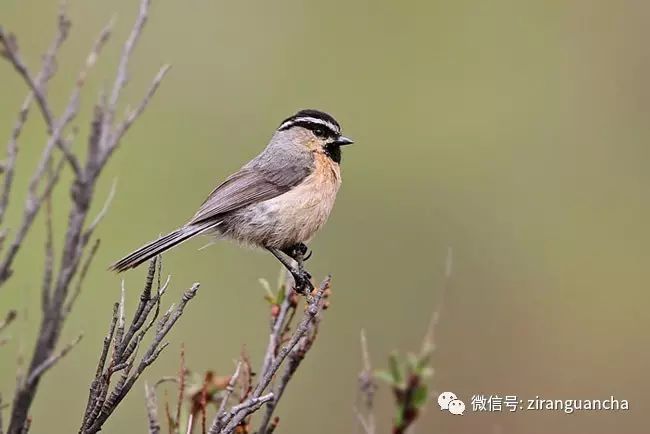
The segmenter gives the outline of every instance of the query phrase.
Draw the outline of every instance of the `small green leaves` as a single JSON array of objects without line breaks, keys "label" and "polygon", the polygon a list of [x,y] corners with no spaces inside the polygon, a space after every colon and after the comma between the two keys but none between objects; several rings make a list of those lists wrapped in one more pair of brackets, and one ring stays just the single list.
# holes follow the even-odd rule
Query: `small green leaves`
[{"label": "small green leaves", "polygon": [[262,287],[264,289],[265,293],[264,299],[268,301],[269,303],[273,304],[275,299],[275,297],[272,291],[269,283],[266,279],[262,278],[259,278],[258,281]]},{"label": "small green leaves", "polygon": [[280,304],[284,301],[285,297],[286,287],[283,283],[279,288],[276,300],[276,304]]},{"label": "small green leaves", "polygon": [[400,385],[403,381],[404,375],[403,377],[402,371],[403,367],[401,365],[396,352],[390,354],[388,362],[389,362],[389,368],[391,376],[395,385]]},{"label": "small green leaves", "polygon": [[374,373],[375,378],[379,379],[379,380],[383,381],[392,386],[396,386],[399,384],[395,382],[395,381],[392,375],[388,371],[384,370],[379,370]]},{"label": "small green leaves", "polygon": [[383,381],[391,386],[397,407],[393,428],[393,433],[399,434],[404,433],[409,426],[413,423],[428,400],[429,396],[426,380],[432,377],[434,369],[430,366],[433,347],[429,345],[424,345],[419,354],[409,353],[402,360],[396,352],[391,353],[388,359],[388,370],[379,370],[374,373],[375,378]]},{"label": "small green leaves", "polygon": [[432,351],[433,353],[432,347],[424,347],[416,361],[415,368],[416,372],[420,373],[427,368],[430,364],[432,356]]},{"label": "small green leaves", "polygon": [[285,285],[281,284],[278,289],[277,294],[275,294],[271,288],[269,283],[266,279],[260,278],[258,281],[262,287],[265,292],[264,298],[270,305],[275,306],[279,306],[284,300],[286,293]]},{"label": "small green leaves", "polygon": [[420,384],[415,390],[413,394],[413,403],[416,408],[421,408],[426,404],[428,397],[428,387],[424,384]]},{"label": "small green leaves", "polygon": [[420,372],[421,377],[424,378],[431,378],[434,374],[434,370],[432,367],[428,366],[425,366]]}]

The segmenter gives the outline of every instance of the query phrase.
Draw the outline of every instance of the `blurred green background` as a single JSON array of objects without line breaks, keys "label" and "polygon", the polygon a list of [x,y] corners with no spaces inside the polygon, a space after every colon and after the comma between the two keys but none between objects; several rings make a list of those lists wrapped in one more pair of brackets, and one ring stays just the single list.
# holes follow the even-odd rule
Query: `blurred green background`
[{"label": "blurred green background", "polygon": [[[281,433],[357,432],[353,409],[360,366],[359,330],[366,329],[374,366],[382,366],[390,350],[416,350],[442,290],[447,247],[454,250],[454,267],[437,337],[433,389],[454,392],[467,402],[474,393],[559,399],[616,398],[630,400],[628,412],[563,412],[467,413],[463,418],[441,413],[433,399],[417,428],[418,433],[647,433],[650,344],[648,313],[650,190],[650,49],[650,3],[635,1],[404,1],[287,1],[155,0],[151,17],[131,64],[131,79],[123,101],[137,102],[162,62],[174,65],[152,104],[127,136],[104,173],[94,205],[98,211],[114,178],[118,179],[117,195],[98,233],[103,242],[82,295],[63,333],[62,344],[84,331],[84,341],[43,380],[33,410],[33,432],[65,433],[77,429],[113,303],[119,296],[120,278],[104,270],[112,260],[188,219],[213,186],[262,149],[278,122],[298,109],[312,107],[330,111],[357,142],[343,153],[343,186],[331,220],[314,241],[310,269],[316,277],[334,274],[334,295],[319,338],[280,405]],[[144,378],[151,381],[177,371],[179,346],[185,342],[188,365],[197,372],[212,369],[225,376],[244,343],[258,367],[267,337],[267,310],[257,278],[275,281],[279,268],[272,256],[222,243],[197,253],[206,240],[197,240],[165,256],[166,270],[173,275],[168,304],[194,281],[202,282],[202,290],[171,335],[171,345]],[[90,112],[100,88],[110,85],[120,50],[138,8],[135,1],[71,0],[72,35],[62,51],[49,95],[58,111],[62,108],[89,47],[102,26],[117,13],[116,31],[85,90],[77,149],[84,148]],[[38,323],[43,223],[38,221],[16,265],[16,274],[0,292],[0,312],[17,307],[21,319],[11,327],[12,342],[0,349],[0,390],[7,400],[14,388],[17,357],[30,357]],[[54,32],[56,1],[6,0],[0,3],[0,23],[16,33],[26,62],[35,69]],[[45,140],[42,121],[34,114],[22,139],[9,227],[19,220],[28,177]],[[0,64],[0,138],[7,141],[26,88],[6,62]],[[144,432],[146,422],[141,381],[105,427],[105,432]],[[392,416],[391,395],[384,386],[378,396],[378,418],[386,433]],[[145,270],[124,274],[132,314]],[[60,241],[67,214],[67,190],[56,195],[55,221]]]}]

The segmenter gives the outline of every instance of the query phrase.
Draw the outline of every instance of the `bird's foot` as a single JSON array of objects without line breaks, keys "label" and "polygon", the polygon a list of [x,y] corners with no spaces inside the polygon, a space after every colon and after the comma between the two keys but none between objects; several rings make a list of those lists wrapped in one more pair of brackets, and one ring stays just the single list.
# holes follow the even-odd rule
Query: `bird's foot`
[{"label": "bird's foot", "polygon": [[304,269],[292,273],[293,278],[295,283],[295,289],[297,293],[304,295],[308,295],[313,291],[314,287],[311,281],[311,274]]}]

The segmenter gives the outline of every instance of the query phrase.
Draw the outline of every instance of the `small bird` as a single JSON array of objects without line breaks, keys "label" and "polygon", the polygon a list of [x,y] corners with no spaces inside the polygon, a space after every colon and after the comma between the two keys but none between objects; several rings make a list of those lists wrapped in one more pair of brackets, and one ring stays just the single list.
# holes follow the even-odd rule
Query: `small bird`
[{"label": "small bird", "polygon": [[268,250],[277,258],[292,275],[298,292],[304,293],[313,289],[309,273],[304,270],[303,261],[308,259],[306,244],[326,222],[332,210],[341,182],[341,146],[352,144],[352,140],[342,135],[339,123],[330,115],[321,111],[308,109],[299,111],[282,122],[263,151],[213,190],[194,215],[187,223],[170,233],[138,249],[112,265],[110,269],[120,272],[133,268],[195,236],[205,234],[235,240],[243,244]]}]

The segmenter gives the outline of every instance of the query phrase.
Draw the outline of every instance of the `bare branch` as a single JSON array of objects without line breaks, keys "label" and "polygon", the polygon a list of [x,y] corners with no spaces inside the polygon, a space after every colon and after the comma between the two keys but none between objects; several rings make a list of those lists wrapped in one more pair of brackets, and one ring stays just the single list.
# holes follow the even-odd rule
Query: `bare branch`
[{"label": "bare branch", "polygon": [[228,416],[226,409],[227,404],[234,390],[234,387],[240,377],[241,369],[243,363],[241,359],[237,363],[236,368],[233,374],[230,378],[227,385],[218,410],[208,431],[211,434],[215,434],[220,432],[220,430]]},{"label": "bare branch", "polygon": [[[64,113],[59,120],[54,121],[45,98],[38,84],[52,75],[51,65],[54,61],[54,53],[65,38],[69,25],[62,28],[59,38],[62,42],[55,42],[50,52],[50,56],[46,56],[42,72],[39,76],[38,83],[34,81],[19,56],[16,43],[7,43],[7,36],[0,36],[0,42],[5,41],[6,50],[9,54],[9,58],[17,69],[29,84],[40,106],[51,136],[44,148],[38,165],[30,180],[22,223],[8,254],[0,266],[0,284],[6,281],[10,275],[10,270],[13,260],[32,224],[41,206],[44,197],[49,196],[49,192],[39,199],[37,195],[37,189],[46,172],[49,167],[54,146],[61,141],[61,137],[65,128],[76,115],[79,99],[80,85],[78,84],[71,97]],[[12,140],[17,137],[24,122],[22,114],[20,121],[12,136]],[[17,150],[14,143],[10,143],[10,154]],[[23,106],[25,110],[29,107],[28,103]],[[50,178],[58,181],[58,176]],[[26,111],[21,111],[26,117]]]},{"label": "bare branch", "polygon": [[[307,336],[318,314],[324,308],[324,298],[328,292],[330,287],[331,277],[328,276],[316,291],[316,296],[308,296],[308,305],[304,315],[291,337],[289,341],[280,351],[266,370],[260,373],[260,379],[247,402],[259,399],[262,394],[269,385],[278,369],[303,337]],[[234,431],[251,412],[247,411],[230,411],[218,426],[224,426],[219,433],[228,434]],[[273,400],[274,394],[269,394],[264,396],[272,395],[267,402]],[[210,434],[215,434],[212,430]]]},{"label": "bare branch", "polygon": [[[24,80],[32,92],[23,106],[25,110],[24,117],[26,117],[27,111],[33,95],[40,109],[49,133],[55,129],[55,119],[46,97],[44,86],[54,73],[55,56],[56,52],[68,35],[70,26],[70,22],[65,15],[65,8],[62,7],[59,16],[59,24],[57,37],[44,57],[44,63],[42,71],[35,80],[20,57],[17,45],[13,36],[0,33],[0,44],[4,41],[4,45],[7,57]],[[77,99],[82,87],[85,83],[90,69],[94,66],[98,57],[109,38],[112,30],[113,20],[111,20],[107,26],[103,29],[93,46],[77,79],[72,99]],[[78,178],[82,176],[81,167],[77,158],[70,150],[68,143],[59,136],[55,143],[63,153]],[[16,133],[20,134],[21,124]]]},{"label": "bare branch", "polygon": [[370,360],[365,330],[362,329],[360,334],[362,358],[363,367],[358,377],[359,391],[362,393],[364,413],[355,407],[354,411],[365,433],[366,434],[375,434],[376,430],[374,411],[374,399],[375,393],[378,387],[375,380]]},{"label": "bare branch", "polygon": [[[42,299],[41,303],[44,308],[49,304],[49,297],[52,284],[54,263],[53,238],[52,207],[51,194],[49,194],[45,197],[46,209],[45,227],[46,237],[44,249],[44,267],[42,289]],[[51,165],[48,169],[48,174],[50,182],[51,182],[53,176]]]},{"label": "bare branch", "polygon": [[225,392],[217,412],[217,418],[215,418],[215,423],[218,419],[218,418],[224,415],[225,408],[228,401],[234,389],[234,385],[235,385],[239,377],[242,364],[241,359],[237,363],[236,368],[233,374],[230,378],[226,387]]},{"label": "bare branch", "polygon": [[101,137],[99,141],[100,149],[107,150],[110,131],[120,94],[128,80],[128,65],[133,51],[139,39],[148,17],[151,0],[141,0],[140,5],[139,12],[133,27],[129,36],[123,47],[121,56],[112,90],[103,118],[101,130]]},{"label": "bare branch", "polygon": [[115,179],[111,185],[111,188],[102,208],[95,218],[86,230],[83,236],[85,240],[89,239],[94,231],[98,225],[106,215],[111,204],[114,198],[116,192],[117,180]]},{"label": "bare branch", "polygon": [[89,396],[83,419],[84,423],[89,418],[94,406],[99,402],[103,403],[103,398],[105,395],[105,384],[108,380],[104,376],[104,370],[110,346],[113,339],[116,326],[118,319],[119,304],[114,302],[113,313],[108,333],[103,340],[103,344],[96,371],[95,378],[91,384]]},{"label": "bare branch", "polygon": [[125,133],[126,133],[135,120],[142,114],[158,89],[164,77],[172,65],[167,64],[162,66],[156,76],[155,76],[149,89],[137,107],[132,111],[128,113],[125,119],[117,128],[114,134],[112,135],[110,143],[106,147],[106,158],[112,153]]},{"label": "bare branch", "polygon": [[40,108],[47,125],[51,132],[53,128],[54,115],[50,109],[46,99],[44,89],[41,87],[54,75],[55,69],[55,57],[58,50],[68,36],[70,27],[70,22],[66,15],[65,4],[62,4],[58,16],[57,33],[49,49],[43,57],[43,64],[40,72],[35,79],[20,56],[15,36],[7,33],[0,27],[0,45],[2,48],[1,55],[9,61],[31,90],[32,94],[27,98],[35,97]]},{"label": "bare branch", "polygon": [[97,239],[93,245],[83,266],[78,279],[77,284],[74,291],[64,309],[64,316],[69,315],[77,299],[81,292],[82,286],[91,264],[100,246],[100,239]]},{"label": "bare branch", "polygon": [[440,316],[445,304],[446,295],[448,291],[449,281],[451,278],[453,270],[453,251],[451,247],[448,248],[445,265],[445,277],[440,296],[436,309],[433,311],[422,345],[423,349],[429,347],[433,349],[435,341],[435,330],[440,320]]},{"label": "bare branch", "polygon": [[160,431],[160,425],[158,421],[157,407],[157,403],[155,391],[155,387],[150,387],[145,381],[145,396],[148,419],[149,425],[148,424],[149,434],[158,434]]},{"label": "bare branch", "polygon": [[1,223],[9,202],[9,197],[12,185],[15,167],[18,151],[18,138],[27,119],[31,97],[32,96],[28,96],[22,106],[17,120],[12,131],[11,137],[7,146],[7,158],[4,163],[4,180],[2,190],[0,197],[0,223]]},{"label": "bare branch", "polygon": [[[88,57],[85,66],[81,71],[65,112],[60,121],[56,121],[45,96],[45,84],[54,73],[55,53],[68,35],[70,24],[62,7],[59,17],[59,31],[53,44],[44,57],[43,67],[37,78],[33,79],[29,71],[20,57],[15,39],[0,32],[0,43],[4,44],[6,56],[26,82],[31,89],[31,93],[25,100],[8,146],[8,161],[3,192],[0,198],[0,220],[7,206],[17,151],[17,139],[26,120],[29,106],[33,95],[36,99],[50,134],[50,140],[44,149],[41,160],[30,182],[28,202],[24,214],[23,221],[9,253],[0,267],[0,285],[9,277],[11,272],[10,268],[14,258],[18,251],[20,246],[40,208],[42,201],[36,200],[36,190],[42,179],[46,169],[50,167],[52,149],[55,145],[59,147],[78,178],[83,177],[78,160],[71,152],[65,139],[62,139],[62,133],[66,126],[74,118],[78,106],[81,89],[86,80],[89,70],[94,64],[101,50],[107,41],[110,34],[110,25],[103,30]],[[44,300],[49,291],[51,274],[45,273],[43,294]]]},{"label": "bare branch", "polygon": [[[89,72],[95,64],[111,33],[112,21],[101,31],[77,77],[62,115],[56,117],[47,99],[46,84],[54,72],[56,52],[68,33],[69,22],[62,7],[59,17],[59,28],[54,41],[44,57],[42,69],[35,78],[22,60],[15,38],[0,29],[0,54],[10,62],[32,92],[23,105],[7,146],[7,159],[4,164],[5,178],[0,191],[0,223],[5,214],[8,204],[18,151],[18,140],[26,121],[31,101],[35,100],[45,121],[49,137],[29,183],[22,219],[0,262],[0,286],[9,279],[14,261],[44,201],[48,200],[60,177],[61,171],[67,161],[75,174],[69,190],[72,200],[61,250],[56,255],[60,262],[55,268],[50,218],[46,216],[46,259],[42,287],[42,304],[43,314],[35,347],[25,375],[30,381],[23,382],[27,387],[18,389],[14,397],[9,428],[9,434],[19,434],[27,424],[29,411],[45,366],[56,357],[55,352],[64,322],[76,300],[98,245],[93,246],[87,255],[88,243],[95,229],[105,214],[113,194],[112,189],[106,204],[94,221],[86,225],[98,178],[109,157],[98,145],[98,138],[102,138],[102,143],[110,143],[107,138],[122,137],[130,125],[144,109],[160,83],[161,76],[156,78],[139,109],[126,118],[125,126],[113,127],[112,117],[118,102],[120,92],[126,81],[126,67],[133,48],[142,30],[151,0],[141,0],[139,14],[124,50],[109,103],[101,96],[93,118],[85,163],[82,165],[70,146],[71,142],[62,135],[75,117]],[[144,335],[156,319],[162,290],[142,304],[147,308],[139,312],[133,333],[117,327],[117,318],[98,364],[99,377],[111,369],[111,375],[120,368],[122,376],[111,392],[102,378],[95,378],[84,418],[101,422],[109,405],[116,405],[140,373],[137,367],[146,366],[153,362],[164,346],[160,341],[144,363],[136,364],[136,351]],[[119,333],[119,366],[105,366],[110,347]],[[60,149],[63,155],[54,172],[50,172],[55,148]],[[161,328],[167,333],[179,314],[174,310],[165,318],[170,321]],[[78,282],[75,290],[70,297],[71,285],[76,277]],[[6,230],[0,230],[0,243],[4,240]],[[151,322],[145,327],[148,315]],[[148,314],[154,309],[153,318]]]},{"label": "bare branch", "polygon": [[358,408],[355,407],[354,409],[357,420],[361,426],[365,434],[374,434],[375,430],[374,426],[370,424],[370,421],[365,418]]},{"label": "bare branch", "polygon": [[4,260],[0,264],[0,287],[12,275],[11,267],[16,256],[21,246],[23,241],[32,225],[37,214],[43,202],[51,193],[58,182],[63,165],[61,160],[57,165],[53,175],[48,181],[42,194],[38,196],[36,191],[30,194],[26,201],[22,222],[16,235],[10,246]]},{"label": "bare branch", "polygon": [[42,67],[34,80],[20,57],[15,36],[5,33],[0,25],[0,54],[10,61],[20,76],[24,79],[31,91],[24,100],[7,147],[7,159],[4,167],[5,175],[0,202],[0,222],[2,222],[9,200],[9,195],[11,190],[16,160],[18,152],[18,139],[26,122],[30,106],[35,95],[50,133],[52,129],[53,116],[47,104],[44,94],[44,89],[47,82],[54,74],[55,57],[58,50],[68,36],[70,23],[65,14],[65,9],[63,5],[59,11],[57,33],[51,45],[43,57]]},{"label": "bare branch", "polygon": [[272,416],[289,383],[316,339],[320,319],[317,315],[309,326],[304,336],[299,339],[298,343],[288,354],[288,361],[282,374],[278,385],[276,389],[274,399],[267,404],[265,415],[257,432],[266,433],[268,425],[271,421]]},{"label": "bare branch", "polygon": [[31,417],[27,417],[20,429],[20,434],[28,434],[29,431],[31,427],[31,423],[32,421]]},{"label": "bare branch", "polygon": [[53,366],[61,359],[67,355],[81,340],[83,336],[81,333],[77,338],[61,350],[61,352],[52,356],[40,365],[31,371],[24,387],[30,387],[42,374]]},{"label": "bare branch", "polygon": [[221,432],[229,433],[234,431],[244,418],[256,411],[265,403],[274,399],[274,395],[272,392],[265,395],[250,398],[240,404],[233,407],[226,415],[225,420],[229,420],[230,422]]},{"label": "bare branch", "polygon": [[285,282],[283,287],[278,291],[285,291],[285,297],[281,301],[279,311],[272,324],[271,330],[262,368],[259,372],[266,372],[276,356],[282,338],[282,334],[285,332],[289,322],[296,308],[296,298],[297,294],[293,288],[291,276],[285,272]]},{"label": "bare branch", "polygon": [[[186,305],[197,293],[199,285],[195,284],[185,292],[179,304],[171,307],[157,322],[156,332],[147,350],[138,361],[137,349],[149,328],[146,324],[146,320],[160,300],[166,287],[161,287],[155,295],[150,292],[156,269],[156,260],[150,263],[150,270],[140,297],[140,303],[129,326],[124,321],[124,301],[122,295],[120,303],[116,303],[109,333],[105,338],[102,353],[95,378],[92,382],[91,389],[80,433],[96,433],[129,392],[140,375],[152,364],[167,345],[163,340],[183,312]],[[113,349],[112,362],[105,368],[105,362],[108,350],[111,346],[111,340]],[[122,370],[120,378],[110,391],[110,387],[112,375]]]}]

